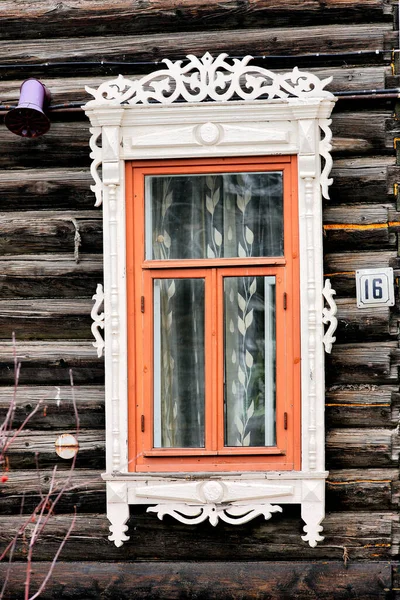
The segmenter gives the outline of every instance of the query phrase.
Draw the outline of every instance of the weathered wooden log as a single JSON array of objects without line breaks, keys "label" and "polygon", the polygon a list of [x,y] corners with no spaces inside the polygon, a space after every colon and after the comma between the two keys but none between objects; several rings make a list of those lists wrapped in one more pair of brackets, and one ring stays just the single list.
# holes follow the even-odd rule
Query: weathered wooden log
[{"label": "weathered wooden log", "polygon": [[91,328],[92,320],[90,315],[94,300],[86,299],[67,300],[59,299],[31,299],[27,300],[0,300],[0,329],[3,339],[10,340],[14,332],[18,341],[29,340],[79,339],[86,340],[92,338]]},{"label": "weathered wooden log", "polygon": [[367,308],[362,310],[358,309],[355,298],[337,298],[336,302],[338,309],[337,317],[338,319],[338,327],[335,333],[337,343],[342,343],[358,341],[371,341],[375,339],[387,339],[392,335],[397,337],[397,320],[392,328],[390,316],[391,312],[389,307],[381,307]]},{"label": "weathered wooden log", "polygon": [[333,249],[338,246],[342,249],[360,247],[366,250],[375,246],[381,248],[393,246],[397,246],[397,237],[400,230],[400,214],[394,204],[377,204],[361,204],[326,206],[324,212],[324,242],[327,250]]},{"label": "weathered wooden log", "polygon": [[37,210],[88,210],[94,207],[95,200],[94,195],[90,188],[93,182],[89,169],[85,171],[78,168],[64,169],[39,169],[9,170],[0,172],[0,201],[4,212],[24,209],[28,211]]},{"label": "weathered wooden log", "polygon": [[67,5],[61,5],[54,0],[30,1],[21,3],[4,0],[2,12],[3,29],[1,39],[48,38],[63,36],[67,28],[76,36],[141,34],[143,31],[155,33],[160,32],[254,27],[314,25],[333,23],[377,22],[391,19],[390,9],[380,0],[363,0],[355,5],[352,1],[328,0],[323,6],[312,2],[301,0],[281,0],[278,4],[273,0],[254,0],[250,3],[239,4],[234,0],[227,0],[223,3],[214,6],[204,0],[186,0],[182,2],[174,2],[170,0],[151,0],[144,4],[122,0],[99,4],[94,0],[87,0],[83,3],[77,0],[70,0]]},{"label": "weathered wooden log", "polygon": [[349,468],[366,468],[393,467],[397,465],[399,456],[398,449],[399,440],[398,435],[394,429],[359,429],[350,428],[346,429],[336,429],[328,431],[326,441],[327,465],[328,469]]},{"label": "weathered wooden log", "polygon": [[29,421],[29,429],[71,429],[77,426],[73,405],[73,397],[76,404],[81,428],[104,429],[104,386],[98,386],[45,386],[37,385],[29,386],[20,385],[16,388],[9,386],[0,388],[0,423],[4,419],[10,406],[10,402],[15,402],[15,410],[12,424],[16,428],[20,426],[40,401],[41,407]]},{"label": "weathered wooden log", "polygon": [[328,512],[340,510],[395,510],[399,503],[399,476],[398,469],[361,469],[331,470],[326,483],[326,507]]},{"label": "weathered wooden log", "polygon": [[350,384],[387,383],[398,381],[398,342],[384,342],[349,344],[334,344],[331,355],[328,355],[326,373],[327,384],[332,385],[344,383]]},{"label": "weathered wooden log", "polygon": [[400,261],[397,252],[388,250],[379,252],[377,251],[359,252],[354,250],[347,252],[327,253],[324,258],[324,272],[325,276],[330,278],[333,287],[339,296],[352,297],[356,297],[355,276],[355,270],[360,269],[386,267],[393,267],[396,276],[400,275]]},{"label": "weathered wooden log", "polygon": [[70,211],[61,213],[53,211],[28,212],[9,212],[0,216],[0,254],[33,254],[41,252],[49,253],[53,252],[57,253],[68,252],[75,253],[79,258],[79,253],[93,253],[102,252],[103,247],[102,240],[102,214],[98,210],[74,212]]},{"label": "weathered wooden log", "polygon": [[388,135],[387,130],[389,126],[388,124],[394,122],[392,111],[380,110],[351,112],[334,112],[332,123],[333,141],[333,152],[338,153],[357,153],[388,152],[393,153],[393,138],[397,136],[393,131]]},{"label": "weathered wooden log", "polygon": [[326,421],[329,428],[346,427],[396,427],[398,422],[399,405],[398,386],[379,386],[371,384],[363,384],[353,385],[335,385],[328,388],[325,395],[326,407]]},{"label": "weathered wooden log", "polygon": [[[105,511],[106,487],[99,471],[76,469],[70,474],[64,469],[53,472],[53,469],[40,468],[36,473],[31,470],[12,470],[7,473],[9,479],[0,485],[0,513],[4,515],[9,514],[30,514],[38,505],[42,497],[50,492],[50,486],[52,492],[49,497],[52,502],[57,501],[54,507],[54,513],[59,515],[73,513],[75,505],[80,514],[84,512]],[[59,500],[56,497],[64,490]]]},{"label": "weathered wooden log", "polygon": [[0,298],[46,298],[50,297],[77,298],[81,297],[91,298],[96,290],[97,284],[103,281],[103,260],[101,255],[88,255],[80,254],[80,260],[77,264],[72,254],[42,254],[39,258],[35,255],[5,256],[0,258]]},{"label": "weathered wooden log", "polygon": [[[373,28],[368,24],[343,26],[339,25],[331,25],[320,27],[308,27],[306,31],[303,27],[279,28],[234,29],[229,31],[185,32],[184,36],[180,33],[125,36],[106,36],[75,38],[62,37],[56,40],[40,39],[15,41],[12,45],[7,41],[0,42],[0,62],[11,67],[3,74],[4,78],[19,78],[20,72],[12,67],[16,63],[33,64],[43,62],[71,62],[71,68],[62,67],[64,73],[70,73],[74,61],[156,61],[163,58],[182,58],[187,54],[203,55],[206,51],[216,54],[229,48],[231,55],[283,55],[310,54],[318,52],[352,52],[368,48],[381,49],[391,49],[396,37],[392,30],[392,24],[378,23]],[[46,68],[47,76],[52,76],[52,71]],[[80,64],[80,72],[86,72]],[[376,54],[377,61],[382,59]]]},{"label": "weathered wooden log", "polygon": [[[19,381],[21,385],[35,383],[50,385],[68,385],[70,381],[69,370],[73,372],[74,383],[78,385],[103,384],[104,373],[103,359],[99,359],[91,341],[24,342],[20,343],[16,343],[16,356],[21,365],[21,369]],[[13,346],[12,342],[2,342],[0,350],[0,385],[12,385],[14,381],[14,369]]]},{"label": "weathered wooden log", "polygon": [[0,129],[0,144],[7,148],[7,152],[1,157],[4,159],[3,168],[21,168],[68,167],[76,168],[78,164],[81,169],[90,166],[89,149],[89,141],[90,135],[88,122],[85,117],[83,121],[52,123],[50,130],[46,135],[38,138],[23,138],[14,135],[5,127]]},{"label": "weathered wooden log", "polygon": [[[299,559],[315,559],[316,551],[301,540],[302,526],[299,514],[283,506],[283,514],[276,514],[268,521],[256,520],[244,525],[229,525],[221,522],[214,528],[208,523],[192,526],[182,524],[167,516],[162,522],[154,515],[145,512],[146,506],[132,508],[129,526],[130,540],[118,549],[108,541],[108,522],[105,515],[91,514],[78,515],[76,525],[62,553],[62,560],[85,560],[89,557],[95,561],[152,560],[189,560],[193,561],[214,560],[285,560],[295,555]],[[318,545],[318,558],[342,560],[345,547],[348,552],[350,560],[389,559],[398,551],[391,539],[393,528],[399,519],[397,512],[342,512],[328,514],[324,522],[324,541]],[[52,559],[71,522],[72,516],[57,516],[51,518],[35,548],[35,559],[39,561]],[[21,516],[1,516],[0,521],[0,552],[11,539],[21,525]],[[34,525],[29,523],[24,540],[18,542],[14,555],[16,561],[25,559],[24,544],[28,543]]]},{"label": "weathered wooden log", "polygon": [[[181,600],[185,598],[201,598],[209,600],[230,600],[267,598],[271,600],[280,600],[284,597],[306,600],[316,597],[320,600],[331,600],[333,587],[336,600],[347,600],[350,592],[356,598],[367,600],[382,598],[392,593],[397,584],[393,580],[392,572],[399,563],[372,561],[360,563],[350,562],[347,568],[342,561],[318,562],[291,561],[255,562],[181,562],[97,563],[92,561],[66,563],[61,560],[56,565],[49,584],[40,596],[44,600],[67,597],[73,600],[106,596],[111,598],[145,600]],[[26,563],[13,563],[10,570],[10,578],[4,599],[11,600],[21,597],[25,591]],[[31,577],[32,593],[38,589],[50,568],[50,562],[35,563]],[[5,579],[8,565],[0,563],[0,578]]]},{"label": "weathered wooden log", "polygon": [[381,204],[383,203],[369,204],[356,204],[333,206],[328,204],[324,207],[323,220],[325,225],[355,224],[355,225],[388,224],[389,220],[389,211],[394,208],[394,204]]},{"label": "weathered wooden log", "polygon": [[[392,228],[390,222],[382,223],[373,223],[364,225],[355,223],[354,218],[353,222],[343,222],[335,224],[325,224],[323,228],[324,234],[324,247],[326,251],[333,251],[339,247],[343,250],[355,248],[359,249],[361,247],[366,250],[371,249],[388,249],[397,247],[397,237],[396,233]],[[362,213],[358,211],[358,220],[362,219]]]},{"label": "weathered wooden log", "polygon": [[394,195],[393,185],[398,178],[400,181],[400,171],[399,167],[395,166],[395,156],[383,156],[375,157],[369,156],[367,157],[348,157],[345,159],[335,158],[331,174],[333,178],[333,183],[329,190],[330,200],[325,204],[329,207],[332,203],[375,202],[392,202],[395,200]]},{"label": "weathered wooden log", "polygon": [[[53,466],[65,471],[70,468],[71,460],[63,459],[56,454],[55,443],[61,433],[71,433],[76,436],[75,430],[61,430],[48,432],[24,429],[18,435],[7,450],[7,464],[10,471],[24,469],[35,469],[37,459],[39,468],[42,469]],[[100,430],[80,430],[77,436],[79,447],[76,463],[76,468],[104,470],[104,432]]]},{"label": "weathered wooden log", "polygon": [[388,166],[387,177],[387,181],[388,191],[394,195],[397,204],[397,208],[399,208],[399,203],[398,184],[400,181],[400,165]]}]

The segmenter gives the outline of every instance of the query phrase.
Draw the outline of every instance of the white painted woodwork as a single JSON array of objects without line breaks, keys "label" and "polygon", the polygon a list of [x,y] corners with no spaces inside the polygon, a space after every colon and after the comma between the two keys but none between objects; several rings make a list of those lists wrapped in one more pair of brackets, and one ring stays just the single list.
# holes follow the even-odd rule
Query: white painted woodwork
[{"label": "white painted woodwork", "polygon": [[[305,534],[302,539],[314,547],[321,540],[326,472],[324,456],[324,344],[328,352],[335,339],[332,335],[336,326],[334,292],[328,284],[324,291],[322,269],[322,196],[328,199],[329,175],[332,166],[330,116],[334,103],[334,96],[323,88],[330,80],[320,81],[314,74],[301,72],[297,69],[281,75],[248,64],[251,57],[229,61],[224,53],[213,59],[208,53],[200,59],[190,55],[186,63],[165,61],[166,68],[133,81],[123,77],[101,84],[97,90],[86,88],[93,97],[84,107],[92,125],[90,142],[96,206],[103,204],[104,234],[104,311],[106,383],[106,420],[107,470],[103,477],[107,483],[107,512],[111,525],[111,539],[118,547],[128,538],[126,534],[129,504],[151,504],[149,510],[162,518],[166,513],[185,523],[198,523],[207,519],[214,525],[221,519],[229,523],[244,523],[260,514],[268,519],[285,504],[300,504]],[[302,461],[300,471],[275,472],[178,474],[164,473],[129,473],[127,453],[127,403],[125,233],[125,161],[138,159],[253,156],[292,154],[298,155],[302,381]],[[96,332],[101,321],[96,309],[93,314]],[[324,309],[324,295],[330,307]],[[330,324],[324,335],[323,323]]]}]

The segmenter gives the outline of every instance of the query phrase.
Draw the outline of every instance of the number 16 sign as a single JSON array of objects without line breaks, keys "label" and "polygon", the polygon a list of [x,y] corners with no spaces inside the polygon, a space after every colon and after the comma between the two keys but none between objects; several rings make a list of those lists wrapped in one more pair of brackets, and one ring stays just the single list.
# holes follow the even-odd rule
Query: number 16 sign
[{"label": "number 16 sign", "polygon": [[393,268],[379,268],[375,269],[364,269],[356,271],[357,308],[367,308],[377,306],[392,306],[395,304],[394,297]]}]

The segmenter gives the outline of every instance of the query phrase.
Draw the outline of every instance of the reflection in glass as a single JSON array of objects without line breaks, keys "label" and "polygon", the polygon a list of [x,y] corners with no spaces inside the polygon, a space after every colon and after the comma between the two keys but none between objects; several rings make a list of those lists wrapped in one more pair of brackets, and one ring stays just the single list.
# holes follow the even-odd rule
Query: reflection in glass
[{"label": "reflection in glass", "polygon": [[188,259],[283,256],[283,172],[257,172],[255,173],[229,173],[210,175],[146,176],[146,259],[166,260],[171,259]]},{"label": "reflection in glass", "polygon": [[225,446],[272,446],[276,444],[275,427],[275,352],[276,342],[275,319],[275,276],[261,277],[224,277],[225,392],[224,396],[225,416]]},{"label": "reflection in glass", "polygon": [[204,355],[204,279],[155,279],[153,284],[154,302],[154,448],[185,448],[204,447],[205,360]]}]

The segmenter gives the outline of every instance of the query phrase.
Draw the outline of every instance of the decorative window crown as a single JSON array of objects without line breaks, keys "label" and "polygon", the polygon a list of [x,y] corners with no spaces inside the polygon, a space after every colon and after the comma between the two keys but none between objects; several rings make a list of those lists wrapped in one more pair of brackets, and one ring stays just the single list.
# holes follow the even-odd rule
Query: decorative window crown
[{"label": "decorative window crown", "polygon": [[228,54],[220,54],[215,59],[207,52],[201,59],[191,55],[187,55],[188,63],[181,60],[174,62],[164,58],[167,69],[160,70],[133,81],[120,76],[112,81],[101,84],[97,90],[88,87],[84,89],[96,99],[86,103],[86,108],[111,103],[134,105],[154,103],[170,104],[177,101],[196,102],[214,101],[221,102],[236,100],[275,99],[285,100],[290,97],[301,98],[333,98],[333,94],[323,88],[332,81],[332,77],[321,80],[314,74],[300,71],[296,66],[290,73],[278,74],[264,68],[247,64],[253,57],[248,55],[241,59],[232,59],[232,64],[226,61]]}]

